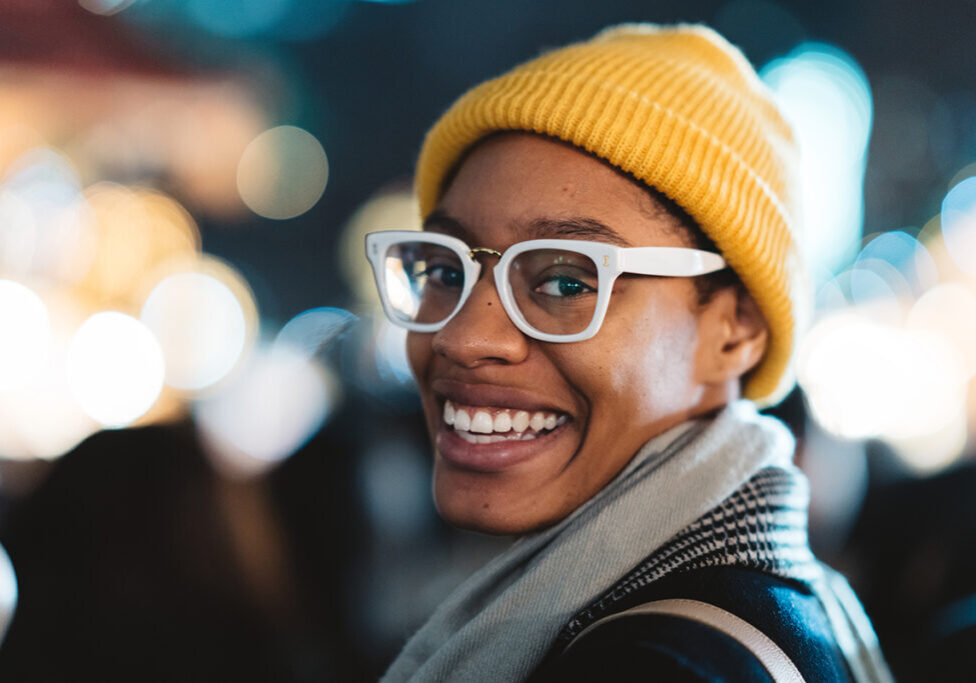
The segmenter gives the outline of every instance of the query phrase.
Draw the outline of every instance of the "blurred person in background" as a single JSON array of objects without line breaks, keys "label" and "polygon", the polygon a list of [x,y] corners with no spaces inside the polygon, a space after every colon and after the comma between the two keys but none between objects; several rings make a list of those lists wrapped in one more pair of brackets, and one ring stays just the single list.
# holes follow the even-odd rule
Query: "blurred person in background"
[{"label": "blurred person in background", "polygon": [[888,680],[871,627],[844,579],[815,560],[806,542],[807,483],[792,463],[793,439],[784,425],[755,411],[780,399],[792,384],[790,365],[806,304],[796,241],[796,153],[791,131],[740,51],[704,26],[616,26],[585,42],[550,52],[467,92],[432,127],[421,150],[416,179],[425,230],[372,233],[366,246],[388,318],[410,330],[407,346],[434,446],[433,492],[440,515],[458,527],[519,539],[455,591],[406,645],[383,680],[744,680]]},{"label": "blurred person in background", "polygon": [[[860,593],[875,622],[891,666],[899,681],[972,681],[976,638],[976,510],[972,504],[972,493],[976,488],[976,454],[971,449],[963,460],[947,470],[927,477],[904,475],[881,480],[870,488],[846,550],[845,562],[852,567],[851,580]],[[868,444],[873,456],[884,466],[896,459],[880,441]]]}]

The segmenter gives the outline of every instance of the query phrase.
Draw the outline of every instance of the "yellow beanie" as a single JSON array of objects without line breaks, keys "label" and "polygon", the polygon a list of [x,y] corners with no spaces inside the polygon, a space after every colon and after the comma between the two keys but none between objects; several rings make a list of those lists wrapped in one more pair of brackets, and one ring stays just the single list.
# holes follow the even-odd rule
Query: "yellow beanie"
[{"label": "yellow beanie", "polygon": [[807,303],[797,243],[797,152],[791,131],[744,55],[711,29],[696,25],[627,24],[606,29],[591,40],[548,52],[465,93],[439,120],[426,136],[416,170],[416,186],[423,217],[434,209],[448,174],[472,145],[492,132],[508,130],[528,131],[559,138],[597,156],[669,196],[694,218],[711,238],[757,302],[770,328],[770,342],[765,356],[746,382],[744,396],[764,405],[778,401],[793,386],[792,357]]}]

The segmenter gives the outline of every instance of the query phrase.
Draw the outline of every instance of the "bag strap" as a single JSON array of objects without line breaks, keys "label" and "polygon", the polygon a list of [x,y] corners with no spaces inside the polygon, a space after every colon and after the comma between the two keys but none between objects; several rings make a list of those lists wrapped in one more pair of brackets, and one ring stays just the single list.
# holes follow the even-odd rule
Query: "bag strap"
[{"label": "bag strap", "polygon": [[694,621],[712,628],[735,640],[756,657],[772,678],[775,683],[803,683],[804,679],[788,655],[772,640],[756,627],[730,612],[709,603],[688,599],[665,599],[645,603],[632,608],[600,619],[582,631],[567,647],[567,651],[589,632],[602,624],[627,616],[649,614],[672,616]]}]

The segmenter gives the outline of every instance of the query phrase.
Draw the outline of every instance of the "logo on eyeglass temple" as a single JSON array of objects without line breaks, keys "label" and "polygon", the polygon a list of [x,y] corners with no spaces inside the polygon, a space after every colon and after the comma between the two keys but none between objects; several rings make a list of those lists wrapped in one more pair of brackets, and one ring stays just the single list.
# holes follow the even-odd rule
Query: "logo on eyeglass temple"
[{"label": "logo on eyeglass temple", "polygon": [[603,266],[607,267],[610,265],[609,262],[609,255],[604,255],[603,258]]}]

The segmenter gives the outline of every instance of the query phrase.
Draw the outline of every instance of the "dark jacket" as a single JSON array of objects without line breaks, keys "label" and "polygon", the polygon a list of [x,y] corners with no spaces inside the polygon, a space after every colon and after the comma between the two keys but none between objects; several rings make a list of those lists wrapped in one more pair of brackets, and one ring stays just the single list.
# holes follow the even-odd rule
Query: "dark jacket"
[{"label": "dark jacket", "polygon": [[[773,681],[759,660],[739,642],[713,628],[688,619],[656,614],[638,614],[600,623],[571,645],[555,647],[530,680],[539,683],[545,681]],[[854,680],[833,633],[823,605],[806,585],[757,570],[732,566],[701,569],[671,575],[636,591],[622,607],[669,598],[686,598],[713,604],[747,621],[772,639],[787,654],[806,681],[849,681]]]},{"label": "dark jacket", "polygon": [[594,680],[729,681],[772,681],[761,660],[735,638],[709,625],[671,614],[633,613],[632,608],[665,599],[693,600],[723,610],[774,642],[805,681],[890,681],[872,629],[855,597],[841,576],[820,564],[809,550],[806,533],[806,482],[795,469],[773,467],[762,469],[721,503],[665,543],[574,616],[557,636],[551,650],[529,680],[538,681]]}]

